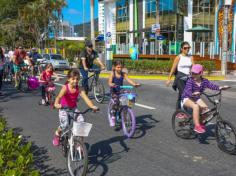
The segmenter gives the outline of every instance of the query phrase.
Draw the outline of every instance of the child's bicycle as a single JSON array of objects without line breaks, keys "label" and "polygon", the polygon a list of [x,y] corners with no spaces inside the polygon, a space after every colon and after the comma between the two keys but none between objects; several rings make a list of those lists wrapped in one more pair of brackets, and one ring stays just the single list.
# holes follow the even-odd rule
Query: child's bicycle
[{"label": "child's bicycle", "polygon": [[[236,154],[236,129],[232,123],[222,118],[219,112],[221,101],[222,92],[221,90],[216,93],[211,95],[204,93],[202,93],[209,101],[213,106],[210,110],[200,115],[200,118],[204,119],[203,123],[205,125],[213,119],[216,118],[215,131],[216,140],[218,145],[219,149],[227,153],[232,154]],[[193,129],[194,129],[194,125],[192,115],[189,109],[181,109],[183,110],[178,110],[173,114],[172,119],[172,127],[176,135],[177,136],[184,139],[188,139],[195,138],[196,134]]]},{"label": "child's bicycle", "polygon": [[112,115],[115,115],[115,124],[117,128],[121,126],[122,126],[123,131],[125,136],[126,136],[129,138],[133,136],[135,132],[136,126],[136,121],[134,113],[132,109],[132,107],[135,103],[136,93],[133,92],[133,86],[115,86],[118,87],[121,89],[119,95],[111,95],[113,96],[110,101],[108,105],[108,119],[109,123],[110,123],[112,119]]},{"label": "child's bicycle", "polygon": [[[101,70],[102,69],[89,69],[88,71],[92,73],[92,75],[91,75],[87,78],[88,84],[88,92],[93,92],[95,100],[99,103],[102,103],[105,97],[105,89],[103,84],[99,79],[99,74]],[[80,84],[82,85],[82,82],[79,83]],[[80,80],[82,81],[82,79]]]},{"label": "child's bicycle", "polygon": [[[77,112],[74,110],[66,108],[61,108],[64,109],[68,112],[69,116],[69,127],[66,129],[62,131],[60,138],[60,142],[62,149],[63,155],[67,158],[67,162],[68,170],[71,176],[85,176],[87,171],[88,161],[88,154],[86,146],[85,146],[83,138],[88,136],[92,127],[92,124],[84,122],[77,122],[76,116],[77,118],[79,114],[80,115],[87,113],[89,111],[93,111],[90,109],[88,109],[83,112]],[[70,123],[72,119],[73,123]]]},{"label": "child's bicycle", "polygon": [[[55,92],[56,88],[56,86],[52,83],[47,84],[49,85],[44,85],[45,83],[45,81],[40,81],[42,80],[38,81],[43,85],[45,86],[45,91],[46,97],[45,102],[46,100],[45,105],[49,105],[51,109],[54,109],[54,104],[56,96]],[[40,105],[43,103],[39,102]]]}]

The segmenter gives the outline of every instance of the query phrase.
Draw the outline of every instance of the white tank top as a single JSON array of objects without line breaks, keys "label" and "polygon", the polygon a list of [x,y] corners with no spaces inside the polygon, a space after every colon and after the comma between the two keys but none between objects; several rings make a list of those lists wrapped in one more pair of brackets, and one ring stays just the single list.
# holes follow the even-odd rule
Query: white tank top
[{"label": "white tank top", "polygon": [[183,56],[181,53],[179,56],[180,60],[179,58],[178,68],[177,66],[178,71],[183,73],[187,75],[191,74],[190,73],[190,71],[192,64],[191,56],[187,55],[188,56]]}]

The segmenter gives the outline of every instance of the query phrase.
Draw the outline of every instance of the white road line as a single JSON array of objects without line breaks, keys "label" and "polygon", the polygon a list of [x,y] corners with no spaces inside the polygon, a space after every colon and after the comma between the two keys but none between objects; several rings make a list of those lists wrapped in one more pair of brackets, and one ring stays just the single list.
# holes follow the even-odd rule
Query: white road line
[{"label": "white road line", "polygon": [[[155,110],[156,108],[145,105],[137,103],[135,103],[136,106],[144,108],[151,110]],[[54,84],[58,85],[59,86],[63,86],[63,84],[57,83],[54,82]]]},{"label": "white road line", "polygon": [[224,82],[236,82],[236,80],[221,80]]}]

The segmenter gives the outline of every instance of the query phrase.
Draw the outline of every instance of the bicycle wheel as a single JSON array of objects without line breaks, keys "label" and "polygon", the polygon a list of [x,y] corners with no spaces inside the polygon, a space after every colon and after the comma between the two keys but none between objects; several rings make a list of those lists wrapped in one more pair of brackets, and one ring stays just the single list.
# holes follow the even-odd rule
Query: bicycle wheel
[{"label": "bicycle wheel", "polygon": [[48,102],[47,102],[51,109],[54,109],[55,96],[53,92],[48,92]]},{"label": "bicycle wheel", "polygon": [[112,99],[111,98],[109,104],[108,102],[108,107],[107,116],[109,124],[110,124],[111,120],[111,111],[114,104],[114,100]]},{"label": "bicycle wheel", "polygon": [[236,154],[236,130],[232,123],[228,121],[224,120],[221,120],[216,123],[216,138],[219,149],[229,154]]},{"label": "bicycle wheel", "polygon": [[68,165],[68,169],[71,176],[85,176],[87,171],[88,161],[88,156],[86,147],[83,142],[78,139],[78,137],[74,137],[73,144],[70,148],[68,152],[67,163]]},{"label": "bicycle wheel", "polygon": [[194,131],[193,130],[193,122],[191,116],[184,111],[182,110],[178,110],[173,114],[172,119],[172,128],[177,136],[184,139],[191,139],[196,137],[196,135]]},{"label": "bicycle wheel", "polygon": [[27,76],[23,76],[20,78],[19,89],[20,90],[23,92],[27,92],[29,89],[27,81],[28,77]]},{"label": "bicycle wheel", "polygon": [[93,92],[95,99],[98,103],[102,103],[105,97],[105,89],[102,83],[98,80],[97,82],[93,87]]},{"label": "bicycle wheel", "polygon": [[125,135],[126,136],[129,138],[133,136],[135,131],[136,125],[136,121],[135,116],[132,109],[128,107],[125,107],[121,109],[121,114],[122,124],[122,128]]}]

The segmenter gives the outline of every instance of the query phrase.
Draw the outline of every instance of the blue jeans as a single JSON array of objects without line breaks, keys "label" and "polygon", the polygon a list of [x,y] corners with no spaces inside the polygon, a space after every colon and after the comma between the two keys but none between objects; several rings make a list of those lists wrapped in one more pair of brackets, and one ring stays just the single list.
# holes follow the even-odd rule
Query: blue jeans
[{"label": "blue jeans", "polygon": [[82,86],[85,90],[87,93],[89,88],[88,83],[88,71],[86,71],[82,68],[81,67],[80,72],[82,75]]}]

